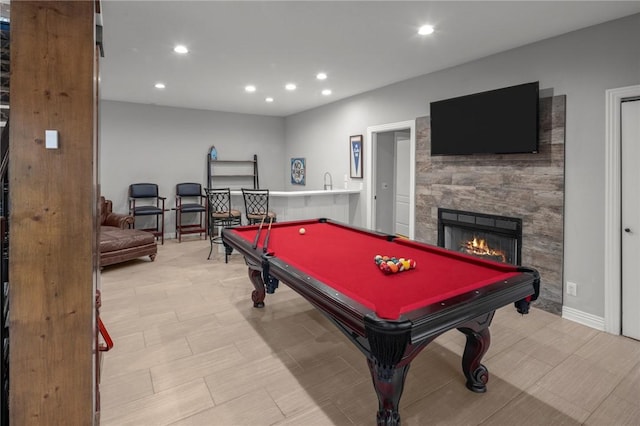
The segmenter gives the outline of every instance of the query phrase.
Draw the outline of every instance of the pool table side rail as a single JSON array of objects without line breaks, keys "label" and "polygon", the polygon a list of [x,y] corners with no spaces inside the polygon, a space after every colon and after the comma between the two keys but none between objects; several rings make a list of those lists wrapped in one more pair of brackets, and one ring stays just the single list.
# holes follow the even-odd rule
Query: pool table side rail
[{"label": "pool table side rail", "polygon": [[507,280],[494,283],[479,290],[469,292],[450,298],[439,303],[420,308],[405,314],[405,318],[414,324],[412,336],[413,343],[432,338],[471,320],[534,294],[534,283],[537,278],[528,272],[523,272],[522,274],[512,277]]}]

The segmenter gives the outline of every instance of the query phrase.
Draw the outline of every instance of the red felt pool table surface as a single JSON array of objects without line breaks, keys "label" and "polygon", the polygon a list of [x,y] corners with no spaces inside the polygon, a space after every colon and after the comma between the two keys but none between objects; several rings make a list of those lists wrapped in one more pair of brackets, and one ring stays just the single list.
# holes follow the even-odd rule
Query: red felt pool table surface
[{"label": "red felt pool table surface", "polygon": [[[379,318],[396,319],[402,314],[511,278],[519,273],[515,266],[488,261],[476,257],[405,239],[395,238],[390,241],[384,236],[330,222],[312,221],[273,223],[269,235],[267,251],[275,257],[374,311]],[[379,270],[374,260],[377,254],[399,258],[414,259],[417,265],[415,269],[388,275]],[[254,242],[259,226],[238,227],[232,230],[250,244]],[[265,223],[260,234],[258,249],[263,247],[268,227]],[[305,234],[299,234],[300,228],[305,228]]]}]

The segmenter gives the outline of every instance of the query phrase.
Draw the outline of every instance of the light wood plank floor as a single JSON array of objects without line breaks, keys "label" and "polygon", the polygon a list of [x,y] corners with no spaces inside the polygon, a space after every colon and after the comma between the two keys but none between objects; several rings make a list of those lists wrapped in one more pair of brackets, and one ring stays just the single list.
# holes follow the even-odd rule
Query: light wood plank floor
[{"label": "light wood plank floor", "polygon": [[[101,317],[115,342],[115,348],[103,354],[101,388],[102,426],[148,425],[152,426],[263,425],[374,425],[377,402],[364,357],[334,326],[302,298],[282,284],[274,295],[267,295],[265,309],[253,309],[250,294],[252,289],[242,257],[235,253],[227,265],[219,253],[208,261],[209,241],[191,239],[186,241],[168,240],[160,248],[155,262],[140,260],[105,268],[101,275],[102,299]],[[490,373],[487,394],[476,394],[466,390],[459,362],[465,337],[455,330],[438,338],[415,359],[409,371],[400,409],[404,425],[640,425],[640,341],[609,335],[534,308],[528,316],[519,316],[510,305],[497,312],[492,327],[492,344],[483,361]]]}]

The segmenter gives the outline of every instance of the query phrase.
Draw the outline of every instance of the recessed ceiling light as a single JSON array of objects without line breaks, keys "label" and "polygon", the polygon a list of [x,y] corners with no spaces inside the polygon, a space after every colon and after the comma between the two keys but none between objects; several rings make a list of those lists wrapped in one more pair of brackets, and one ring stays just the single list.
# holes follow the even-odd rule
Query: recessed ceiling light
[{"label": "recessed ceiling light", "polygon": [[316,78],[319,80],[325,80],[327,77],[326,73],[321,72],[316,75]]},{"label": "recessed ceiling light", "polygon": [[329,89],[325,89],[321,91],[322,95],[327,96],[332,94],[332,91]]},{"label": "recessed ceiling light", "polygon": [[433,33],[434,31],[434,27],[431,25],[424,25],[420,27],[418,31],[418,34],[423,35],[428,35]]},{"label": "recessed ceiling light", "polygon": [[289,83],[285,85],[285,89],[289,91],[291,91],[296,90],[297,86],[296,85],[292,83]]},{"label": "recessed ceiling light", "polygon": [[164,89],[166,87],[164,83],[161,83],[159,82],[155,84],[154,87],[158,89]]},{"label": "recessed ceiling light", "polygon": [[266,97],[268,98],[265,98],[265,102],[270,103],[274,102],[274,98],[270,97]]},{"label": "recessed ceiling light", "polygon": [[245,87],[245,91],[251,93],[255,92],[256,91],[256,87],[252,85],[248,85]]},{"label": "recessed ceiling light", "polygon": [[174,47],[174,52],[182,54],[185,54],[189,52],[188,48],[186,46],[182,45],[178,45]]}]

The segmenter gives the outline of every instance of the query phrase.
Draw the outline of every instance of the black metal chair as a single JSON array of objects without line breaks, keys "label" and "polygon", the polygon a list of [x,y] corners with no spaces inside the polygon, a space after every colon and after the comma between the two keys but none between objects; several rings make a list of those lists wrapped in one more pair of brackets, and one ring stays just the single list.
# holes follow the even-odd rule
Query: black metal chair
[{"label": "black metal chair", "polygon": [[269,210],[269,189],[243,189],[242,190],[244,200],[246,217],[249,224],[261,223],[262,221],[269,222],[271,221],[276,222],[276,214]]},{"label": "black metal chair", "polygon": [[135,229],[138,216],[155,216],[155,228],[140,228],[144,231],[151,232],[156,238],[160,237],[162,245],[164,242],[164,228],[165,197],[159,196],[157,184],[147,183],[137,183],[129,185],[129,214],[134,217],[134,222],[133,226]]},{"label": "black metal chair", "polygon": [[[218,189],[204,189],[207,195],[209,214],[208,213],[209,223],[209,235],[211,243],[210,253],[207,259],[210,259],[213,249],[213,245],[223,243],[220,233],[222,228],[241,225],[241,212],[231,208],[231,196],[229,188],[220,188]],[[228,263],[228,257],[232,250],[231,246],[225,246],[225,263]]]},{"label": "black metal chair", "polygon": [[[175,227],[178,240],[180,243],[183,234],[199,234],[200,236],[207,233],[206,223],[203,223],[203,216],[206,218],[207,207],[206,198],[203,194],[202,187],[199,183],[180,183],[176,185],[176,223]],[[193,219],[192,214],[197,214],[199,220],[195,224],[193,220],[189,221],[189,219]],[[188,214],[184,218],[183,214]]]}]

